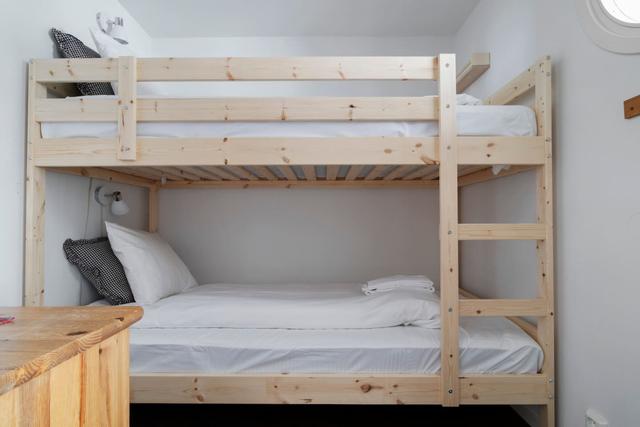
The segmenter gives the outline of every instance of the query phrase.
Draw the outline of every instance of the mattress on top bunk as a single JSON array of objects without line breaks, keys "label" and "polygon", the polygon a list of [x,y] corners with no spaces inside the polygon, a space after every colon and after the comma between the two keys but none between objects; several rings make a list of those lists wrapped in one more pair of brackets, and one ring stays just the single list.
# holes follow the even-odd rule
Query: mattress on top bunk
[{"label": "mattress on top bunk", "polygon": [[[362,121],[292,122],[278,121],[276,122],[138,122],[137,127],[137,135],[143,137],[177,137],[181,138],[216,137],[369,137],[373,136],[398,137],[426,137],[438,135],[438,121]],[[535,112],[530,108],[525,106],[458,105],[457,107],[458,133],[464,136],[534,136],[537,132]],[[108,138],[117,136],[117,124],[113,122],[42,122],[41,129],[43,138]]]}]

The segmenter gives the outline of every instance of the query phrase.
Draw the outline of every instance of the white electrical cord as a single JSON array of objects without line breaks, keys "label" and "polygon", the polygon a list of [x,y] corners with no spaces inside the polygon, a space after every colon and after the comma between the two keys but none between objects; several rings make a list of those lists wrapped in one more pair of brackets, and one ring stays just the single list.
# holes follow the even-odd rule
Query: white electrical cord
[{"label": "white electrical cord", "polygon": [[[89,184],[88,188],[87,201],[82,239],[87,239],[89,217],[90,215],[91,196],[92,194],[93,178],[89,178]],[[79,287],[79,305],[83,305],[84,289],[84,284],[85,280],[81,277]]]}]

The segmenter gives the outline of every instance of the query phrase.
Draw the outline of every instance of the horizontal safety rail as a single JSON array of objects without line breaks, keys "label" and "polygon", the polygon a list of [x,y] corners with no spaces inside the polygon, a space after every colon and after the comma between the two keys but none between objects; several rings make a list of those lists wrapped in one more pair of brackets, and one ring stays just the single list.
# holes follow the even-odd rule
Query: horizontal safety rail
[{"label": "horizontal safety rail", "polygon": [[[437,80],[437,58],[426,56],[411,56],[409,57],[301,57],[267,58],[234,57],[218,58],[137,58],[136,72],[138,81],[279,81],[322,80]],[[45,59],[36,61],[36,82],[96,82],[117,80],[119,63],[123,58],[100,58],[98,59]]]},{"label": "horizontal safety rail", "polygon": [[[440,163],[439,137],[342,137],[324,138],[320,137],[300,138],[156,138],[138,137],[135,164],[140,166],[183,165],[339,165],[347,164],[354,165],[380,164],[385,165],[415,165],[436,164]],[[66,139],[45,139],[34,148],[36,166],[46,167],[85,166],[122,166],[128,163],[117,159],[118,143],[117,138],[70,138]],[[493,137],[458,137],[460,156],[467,164],[492,165],[496,163],[515,164],[540,164],[544,162],[543,141],[537,138],[517,137],[506,137],[499,141]]]},{"label": "horizontal safety rail", "polygon": [[[437,120],[438,96],[426,97],[314,97],[292,98],[159,98],[138,98],[137,103],[137,121],[144,122],[181,121],[187,122],[210,121],[370,121],[386,120],[421,121]],[[117,118],[119,101],[115,99],[70,98],[66,99],[45,99],[36,101],[35,112],[36,120],[40,122],[115,122]]]}]

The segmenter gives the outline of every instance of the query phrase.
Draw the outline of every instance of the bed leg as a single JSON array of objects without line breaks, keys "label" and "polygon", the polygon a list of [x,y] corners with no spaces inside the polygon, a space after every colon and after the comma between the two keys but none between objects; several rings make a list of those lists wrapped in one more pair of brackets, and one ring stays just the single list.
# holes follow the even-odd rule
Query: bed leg
[{"label": "bed leg", "polygon": [[555,427],[555,402],[552,398],[547,405],[542,406],[540,413],[540,427]]}]

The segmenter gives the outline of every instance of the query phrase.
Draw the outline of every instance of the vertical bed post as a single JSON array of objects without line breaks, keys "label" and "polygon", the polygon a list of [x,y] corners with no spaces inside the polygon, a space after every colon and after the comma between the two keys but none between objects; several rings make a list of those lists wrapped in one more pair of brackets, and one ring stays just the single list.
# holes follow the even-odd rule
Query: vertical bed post
[{"label": "vertical bed post", "polygon": [[451,54],[443,54],[438,56],[439,78],[439,126],[440,168],[439,189],[440,211],[440,275],[441,311],[441,365],[442,406],[458,406],[460,401],[459,358],[459,313],[458,230],[458,181],[456,107],[456,57]]},{"label": "vertical bed post", "polygon": [[46,87],[36,81],[35,64],[32,60],[28,68],[28,95],[27,136],[26,156],[25,209],[24,278],[24,285],[23,304],[27,306],[41,306],[44,302],[44,227],[45,202],[45,169],[35,166],[35,147],[42,142],[39,126],[35,119],[35,103],[37,98],[46,98]]},{"label": "vertical bed post", "polygon": [[152,233],[157,232],[158,224],[158,187],[159,186],[155,185],[148,188],[148,231]]},{"label": "vertical bed post", "polygon": [[542,371],[549,379],[548,388],[548,402],[543,408],[541,416],[542,425],[549,427],[555,426],[555,384],[554,361],[554,256],[553,245],[554,241],[553,222],[552,144],[552,81],[550,57],[546,56],[535,64],[535,108],[538,125],[538,135],[544,137],[545,143],[545,164],[537,168],[536,182],[537,204],[537,222],[544,225],[546,239],[537,241],[538,277],[538,294],[546,303],[547,313],[544,317],[538,318],[537,330],[539,342],[544,352],[544,360]]},{"label": "vertical bed post", "polygon": [[120,57],[118,61],[118,94],[119,98],[118,107],[118,116],[117,159],[122,160],[135,160],[137,155],[137,143],[136,139],[137,135],[137,119],[136,115],[137,105],[136,94],[137,90],[137,62],[135,57]]}]

